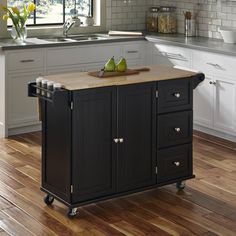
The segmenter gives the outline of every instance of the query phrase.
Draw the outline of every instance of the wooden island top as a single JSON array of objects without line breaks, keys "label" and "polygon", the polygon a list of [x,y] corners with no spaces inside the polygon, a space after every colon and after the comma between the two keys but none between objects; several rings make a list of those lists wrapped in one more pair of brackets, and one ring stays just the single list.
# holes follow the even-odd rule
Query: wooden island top
[{"label": "wooden island top", "polygon": [[141,83],[155,81],[169,80],[174,79],[184,78],[188,78],[197,74],[197,73],[180,69],[177,69],[170,66],[158,65],[153,66],[147,66],[151,70],[147,72],[140,72],[139,74],[135,75],[124,76],[116,77],[102,78],[98,78],[88,75],[88,72],[67,73],[54,75],[44,76],[44,80],[45,79],[56,82],[57,83],[61,83],[65,89],[70,90],[79,90],[93,88],[112,86],[116,86],[123,85]]}]

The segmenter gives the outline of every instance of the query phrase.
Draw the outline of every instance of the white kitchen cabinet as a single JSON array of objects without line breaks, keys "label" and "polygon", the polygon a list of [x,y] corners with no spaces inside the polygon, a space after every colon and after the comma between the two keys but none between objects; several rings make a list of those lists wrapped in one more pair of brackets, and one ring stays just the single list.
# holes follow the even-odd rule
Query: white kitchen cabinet
[{"label": "white kitchen cabinet", "polygon": [[167,45],[159,44],[153,44],[153,55],[152,53],[153,59],[152,58],[153,62],[152,64],[162,64],[176,66],[181,66],[187,68],[191,68],[191,50],[185,48]]},{"label": "white kitchen cabinet", "polygon": [[232,80],[228,78],[226,78],[215,76],[215,80],[213,81],[215,89],[215,93],[214,114],[214,126],[217,130],[222,131],[222,130],[227,133],[234,135],[236,135],[236,84],[236,80]]},{"label": "white kitchen cabinet", "polygon": [[212,84],[213,78],[209,76],[206,76],[205,80],[194,90],[193,104],[193,108],[194,114],[193,112],[194,118],[194,123],[197,124],[209,127],[212,126],[213,122],[213,118],[214,98],[214,88]]},{"label": "white kitchen cabinet", "polygon": [[234,75],[234,71],[236,67],[236,58],[229,56],[212,53],[193,50],[193,60],[192,65],[194,69],[199,70],[206,74],[210,74],[212,76],[206,76],[206,80],[194,91],[194,124],[197,125],[195,128],[207,133],[208,133],[232,140],[236,142],[236,79]]},{"label": "white kitchen cabinet", "polygon": [[8,124],[9,134],[16,134],[22,132],[32,130],[36,129],[32,127],[27,129],[23,128],[29,126],[38,125],[39,123],[37,108],[37,101],[30,99],[27,94],[28,89],[27,84],[31,81],[33,81],[42,74],[42,71],[35,72],[27,74],[28,73],[8,74],[8,78],[7,103],[8,104],[7,109],[7,118]]},{"label": "white kitchen cabinet", "polygon": [[37,101],[34,101],[28,97],[27,93],[28,89],[27,85],[29,81],[34,81],[38,77],[44,73],[44,68],[43,49],[28,49],[26,50],[21,50],[7,51],[5,57],[6,55],[6,101],[5,105],[6,115],[6,128],[8,135],[26,132],[27,131],[33,131],[39,129],[39,122],[37,108]]},{"label": "white kitchen cabinet", "polygon": [[[4,136],[32,131],[40,128],[38,119],[37,102],[27,96],[27,85],[29,81],[33,81],[40,75],[45,75],[88,71],[99,70],[103,67],[107,60],[113,56],[115,57],[116,62],[118,62],[122,56],[127,58],[128,67],[139,66],[145,64],[145,42],[135,42],[97,44],[93,44],[74,46],[45,48],[7,51],[2,55],[3,59],[1,59],[2,65],[0,63],[2,75],[5,79],[6,85],[6,95],[4,95],[4,101],[0,105],[1,112],[0,121],[0,136]],[[5,69],[7,73],[3,73]]]},{"label": "white kitchen cabinet", "polygon": [[141,66],[146,65],[146,57],[145,52],[146,44],[143,42],[131,42],[133,43],[128,43],[122,44],[122,56],[126,59],[128,67],[137,66]]}]

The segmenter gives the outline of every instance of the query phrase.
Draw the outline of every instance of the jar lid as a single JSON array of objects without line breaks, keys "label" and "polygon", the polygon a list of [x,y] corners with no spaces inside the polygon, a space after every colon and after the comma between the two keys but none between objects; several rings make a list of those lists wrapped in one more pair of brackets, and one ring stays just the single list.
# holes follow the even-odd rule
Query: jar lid
[{"label": "jar lid", "polygon": [[160,11],[165,12],[172,12],[176,10],[176,7],[170,6],[161,6],[160,9]]},{"label": "jar lid", "polygon": [[151,13],[155,13],[159,11],[159,7],[150,7],[149,10]]},{"label": "jar lid", "polygon": [[57,88],[62,88],[62,85],[60,83],[56,83],[52,85],[54,86],[52,87]]},{"label": "jar lid", "polygon": [[48,81],[47,84],[49,86],[53,85],[55,83],[52,81]]},{"label": "jar lid", "polygon": [[42,77],[38,77],[36,80],[37,83],[41,82],[44,78]]},{"label": "jar lid", "polygon": [[43,84],[47,84],[48,80],[44,79],[40,82]]}]

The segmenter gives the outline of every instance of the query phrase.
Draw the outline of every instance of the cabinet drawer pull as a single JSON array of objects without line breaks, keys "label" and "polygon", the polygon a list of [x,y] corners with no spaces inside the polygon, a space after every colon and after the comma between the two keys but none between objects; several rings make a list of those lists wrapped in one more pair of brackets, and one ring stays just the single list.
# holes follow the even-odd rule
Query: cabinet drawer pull
[{"label": "cabinet drawer pull", "polygon": [[32,59],[28,59],[26,60],[22,60],[19,62],[23,63],[27,63],[34,62],[34,60]]},{"label": "cabinet drawer pull", "polygon": [[123,137],[122,139],[121,137],[119,140],[120,143],[123,143],[124,141]]},{"label": "cabinet drawer pull", "polygon": [[140,51],[134,50],[130,50],[125,52],[129,53],[127,54],[137,53]]},{"label": "cabinet drawer pull", "polygon": [[117,138],[115,138],[112,140],[116,143],[120,142],[119,141],[119,139]]},{"label": "cabinet drawer pull", "polygon": [[180,98],[181,94],[180,96],[180,93],[174,93],[174,95],[176,98]]},{"label": "cabinet drawer pull", "polygon": [[218,64],[214,64],[214,63],[207,62],[206,64],[212,66],[216,69],[221,70],[225,70],[223,67]]},{"label": "cabinet drawer pull", "polygon": [[179,167],[180,166],[180,162],[177,161],[173,163],[176,165],[174,166]]},{"label": "cabinet drawer pull", "polygon": [[181,128],[177,127],[176,126],[175,130],[178,134],[181,130]]}]

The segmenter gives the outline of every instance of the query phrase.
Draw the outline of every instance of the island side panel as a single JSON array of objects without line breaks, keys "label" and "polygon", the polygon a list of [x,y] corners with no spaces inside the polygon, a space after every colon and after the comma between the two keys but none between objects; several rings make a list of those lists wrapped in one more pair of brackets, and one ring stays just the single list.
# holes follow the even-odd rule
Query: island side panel
[{"label": "island side panel", "polygon": [[42,104],[42,117],[43,121],[42,132],[42,187],[43,190],[54,195],[69,204],[70,204],[71,198],[70,192],[71,182],[71,119],[70,96],[68,91],[61,91],[56,93],[52,102],[43,100],[41,100]]}]

